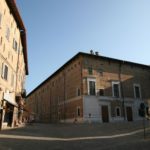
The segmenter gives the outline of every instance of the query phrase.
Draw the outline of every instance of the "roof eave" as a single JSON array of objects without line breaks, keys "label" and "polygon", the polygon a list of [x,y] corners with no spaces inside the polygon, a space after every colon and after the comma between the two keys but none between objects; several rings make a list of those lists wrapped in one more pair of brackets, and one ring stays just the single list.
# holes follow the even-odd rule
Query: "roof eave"
[{"label": "roof eave", "polygon": [[113,58],[102,56],[92,55],[87,53],[81,52],[79,52],[74,56],[61,67],[55,72],[40,84],[29,93],[26,98],[27,98],[33,94],[31,93],[33,93],[37,90],[48,81],[61,71],[71,62],[80,56],[86,56],[90,57],[99,58],[107,60],[109,60],[117,62],[124,64],[124,63],[136,65],[141,67],[145,67],[149,69],[150,69],[150,66],[142,64],[140,64],[132,62],[121,60]]}]

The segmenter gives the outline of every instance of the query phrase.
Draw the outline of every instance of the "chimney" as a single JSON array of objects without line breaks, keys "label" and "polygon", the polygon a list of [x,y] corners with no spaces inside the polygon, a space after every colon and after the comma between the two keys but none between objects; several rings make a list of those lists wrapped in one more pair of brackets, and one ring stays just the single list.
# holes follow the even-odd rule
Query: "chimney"
[{"label": "chimney", "polygon": [[93,50],[90,50],[90,54],[94,55],[94,54]]},{"label": "chimney", "polygon": [[95,54],[97,56],[99,56],[99,52],[96,51]]}]

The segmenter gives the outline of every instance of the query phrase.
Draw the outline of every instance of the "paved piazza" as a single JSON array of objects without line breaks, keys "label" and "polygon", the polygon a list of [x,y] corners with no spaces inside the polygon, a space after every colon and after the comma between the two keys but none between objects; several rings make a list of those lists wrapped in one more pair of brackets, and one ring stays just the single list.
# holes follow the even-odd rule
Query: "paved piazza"
[{"label": "paved piazza", "polygon": [[126,150],[150,150],[150,132],[149,128],[150,126],[150,122],[146,122],[146,137],[144,140],[143,133],[143,122],[130,122],[128,123],[119,123],[97,124],[37,124],[27,125],[26,127],[17,129],[5,130],[0,132],[0,150],[68,150],[119,150],[117,149]]}]

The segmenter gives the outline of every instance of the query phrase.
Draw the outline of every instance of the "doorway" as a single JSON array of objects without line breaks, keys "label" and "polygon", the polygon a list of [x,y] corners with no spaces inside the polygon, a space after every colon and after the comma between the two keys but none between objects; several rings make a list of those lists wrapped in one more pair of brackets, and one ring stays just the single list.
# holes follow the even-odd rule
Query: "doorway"
[{"label": "doorway", "polygon": [[129,121],[133,121],[132,108],[133,107],[126,107],[127,120]]},{"label": "doorway", "polygon": [[107,122],[109,122],[109,117],[108,106],[104,105],[101,107],[102,115],[102,121],[106,123]]},{"label": "doorway", "polygon": [[14,106],[8,103],[6,103],[6,106],[4,118],[4,122],[7,122],[7,125],[10,126],[12,125],[13,117]]}]

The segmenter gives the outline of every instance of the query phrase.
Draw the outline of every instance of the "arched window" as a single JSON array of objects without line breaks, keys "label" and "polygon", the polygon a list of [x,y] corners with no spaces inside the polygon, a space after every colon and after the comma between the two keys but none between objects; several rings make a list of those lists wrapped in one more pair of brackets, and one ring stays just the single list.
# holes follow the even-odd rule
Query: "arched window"
[{"label": "arched window", "polygon": [[121,112],[120,107],[116,107],[115,111],[116,109],[116,116],[119,117],[121,116]]}]

